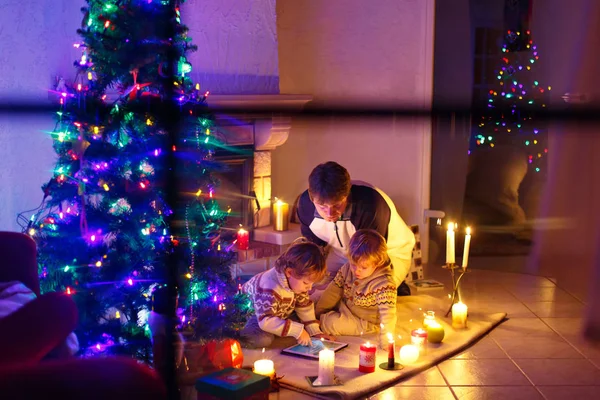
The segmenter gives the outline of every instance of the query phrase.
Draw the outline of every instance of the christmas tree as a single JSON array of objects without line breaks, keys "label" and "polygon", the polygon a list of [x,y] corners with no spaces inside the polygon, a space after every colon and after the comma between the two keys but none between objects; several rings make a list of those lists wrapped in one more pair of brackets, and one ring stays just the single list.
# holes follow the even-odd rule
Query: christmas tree
[{"label": "christmas tree", "polygon": [[[78,305],[80,322],[77,331],[82,355],[127,354],[147,362],[151,357],[150,334],[147,323],[153,289],[168,282],[167,258],[177,254],[180,328],[191,331],[197,340],[234,336],[244,321],[250,304],[232,280],[229,269],[233,256],[232,245],[219,229],[229,214],[217,205],[217,182],[213,175],[220,165],[211,159],[216,148],[224,147],[212,134],[213,118],[206,108],[206,95],[188,76],[192,68],[185,55],[195,50],[180,19],[179,2],[154,0],[87,0],[80,35],[83,41],[74,45],[82,50],[82,57],[74,63],[78,72],[71,85],[60,78],[54,92],[60,104],[51,138],[58,158],[50,181],[42,187],[44,194],[42,204],[28,220],[24,230],[37,241],[41,292],[60,291],[71,295]],[[176,169],[179,195],[176,201],[167,202],[169,167]],[[179,112],[176,140],[169,131],[173,126],[164,110]]]},{"label": "christmas tree", "polygon": [[547,162],[547,131],[544,121],[536,118],[536,113],[544,111],[547,92],[551,90],[551,86],[542,86],[535,77],[534,67],[539,58],[537,47],[531,39],[530,30],[523,33],[508,30],[504,36],[500,66],[495,72],[497,87],[489,90],[486,108],[478,118],[476,117],[477,124],[471,137],[470,153],[482,147],[494,147],[498,145],[516,146],[524,149],[527,153],[529,166],[532,171],[539,172],[545,169]]}]

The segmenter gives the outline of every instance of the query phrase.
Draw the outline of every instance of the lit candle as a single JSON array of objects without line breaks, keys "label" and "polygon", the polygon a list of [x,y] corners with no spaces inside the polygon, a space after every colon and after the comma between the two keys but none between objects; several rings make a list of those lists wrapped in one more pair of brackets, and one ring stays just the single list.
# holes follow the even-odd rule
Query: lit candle
[{"label": "lit candle", "polygon": [[435,312],[433,311],[427,311],[424,315],[424,319],[423,326],[425,329],[427,328],[430,322],[434,322],[435,320]]},{"label": "lit candle", "polygon": [[[253,370],[256,374],[265,375],[263,376],[275,377],[274,364],[272,360],[262,359],[261,359],[254,362],[254,366]],[[263,347],[262,352],[264,355],[265,349]]]},{"label": "lit candle", "polygon": [[237,246],[239,250],[248,250],[249,246],[249,232],[242,228],[240,228],[237,233]]},{"label": "lit candle", "polygon": [[469,255],[470,248],[471,234],[471,229],[472,228],[468,227],[466,229],[466,233],[465,237],[463,254],[462,263],[462,268],[465,269],[467,268]]},{"label": "lit candle", "polygon": [[314,383],[321,386],[330,385],[334,385],[334,374],[335,352],[332,350],[325,348],[319,352],[319,360],[318,377]]},{"label": "lit candle", "polygon": [[254,362],[254,373],[266,376],[273,377],[275,373],[274,368],[274,364],[272,360],[262,359]]},{"label": "lit candle", "polygon": [[388,332],[387,337],[388,335],[388,368],[394,369],[395,365],[395,342],[391,333]]},{"label": "lit candle", "polygon": [[464,303],[460,302],[456,303],[452,306],[452,327],[456,329],[462,329],[467,327],[467,319],[468,307]]},{"label": "lit candle", "polygon": [[420,329],[416,329],[411,332],[411,342],[414,346],[418,347],[421,352],[424,348],[427,340],[428,335],[426,330],[419,328]]},{"label": "lit candle", "polygon": [[429,343],[441,343],[445,335],[445,333],[444,329],[442,325],[436,321],[433,321],[428,324],[427,328],[427,335],[428,333],[427,339]]},{"label": "lit candle", "polygon": [[450,222],[448,226],[447,236],[446,251],[446,263],[449,264],[454,264],[455,262],[455,240],[454,223]]},{"label": "lit candle", "polygon": [[277,231],[284,231],[288,230],[289,218],[289,204],[285,203],[278,199],[273,206],[274,230]]},{"label": "lit candle", "polygon": [[419,356],[419,348],[413,345],[404,345],[400,350],[400,360],[401,364],[405,365],[409,365],[413,364],[418,360]]},{"label": "lit candle", "polygon": [[370,373],[375,371],[376,357],[376,346],[372,345],[368,342],[360,346],[359,361],[359,371],[361,372]]}]

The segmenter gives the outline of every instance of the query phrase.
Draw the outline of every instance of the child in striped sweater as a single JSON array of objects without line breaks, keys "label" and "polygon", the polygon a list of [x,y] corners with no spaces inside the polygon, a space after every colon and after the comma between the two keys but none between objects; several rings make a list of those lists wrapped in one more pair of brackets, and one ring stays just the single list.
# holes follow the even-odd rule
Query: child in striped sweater
[{"label": "child in striped sweater", "polygon": [[396,326],[396,310],[397,292],[393,272],[391,268],[385,240],[377,231],[368,229],[361,229],[354,234],[349,243],[348,257],[349,262],[342,266],[324,292],[316,305],[316,315],[320,318],[321,328],[326,334],[341,335],[358,335],[362,333],[369,333],[380,330],[380,343],[382,347],[387,342],[386,337],[388,332],[394,335]]},{"label": "child in striped sweater", "polygon": [[254,348],[269,347],[276,336],[285,337],[294,337],[298,343],[306,346],[311,345],[311,337],[330,337],[322,334],[315,316],[314,304],[309,298],[308,293],[314,283],[322,279],[326,272],[325,259],[320,247],[300,237],[275,261],[275,267],[258,274],[245,284],[243,288],[244,292],[248,294],[253,304],[255,314],[247,323],[241,333],[243,347]]}]

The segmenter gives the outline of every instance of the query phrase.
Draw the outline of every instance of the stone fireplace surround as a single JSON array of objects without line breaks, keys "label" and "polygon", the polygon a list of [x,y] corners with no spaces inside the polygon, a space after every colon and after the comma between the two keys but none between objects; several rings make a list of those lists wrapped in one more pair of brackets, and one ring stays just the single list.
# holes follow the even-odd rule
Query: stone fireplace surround
[{"label": "stone fireplace surround", "polygon": [[312,96],[306,95],[210,95],[208,99],[209,108],[216,113],[216,126],[215,133],[229,146],[253,150],[253,158],[252,185],[250,190],[255,192],[260,208],[257,213],[256,201],[248,197],[248,205],[253,216],[253,227],[248,227],[252,232],[250,250],[238,251],[238,262],[233,268],[233,276],[251,275],[268,268],[271,259],[279,254],[292,240],[300,235],[299,226],[290,223],[290,230],[286,232],[274,232],[271,226],[271,209],[272,199],[271,176],[271,152],[286,142],[289,136],[291,127],[291,114],[302,110],[305,105],[312,100]]},{"label": "stone fireplace surround", "polygon": [[[255,192],[261,209],[254,220],[253,228],[264,227],[270,225],[270,212],[272,195],[271,186],[271,152],[286,142],[290,133],[291,123],[291,115],[286,115],[285,111],[296,112],[301,110],[313,97],[306,95],[211,95],[208,99],[209,108],[216,113],[216,133],[228,146],[237,147],[252,148],[254,161],[253,170],[253,183],[250,190]],[[254,213],[256,211],[255,201],[251,201]]]}]

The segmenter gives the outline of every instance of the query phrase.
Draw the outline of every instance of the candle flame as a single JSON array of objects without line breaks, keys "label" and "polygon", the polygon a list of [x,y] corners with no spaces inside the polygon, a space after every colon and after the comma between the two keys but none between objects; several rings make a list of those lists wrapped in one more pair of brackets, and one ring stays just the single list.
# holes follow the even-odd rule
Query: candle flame
[{"label": "candle flame", "polygon": [[382,323],[380,323],[380,327],[383,331],[384,327],[384,324]]},{"label": "candle flame", "polygon": [[471,228],[469,227],[466,228],[466,233],[467,235],[471,235]]},{"label": "candle flame", "polygon": [[389,342],[393,342],[394,341],[393,336],[389,331],[387,334],[387,335]]},{"label": "candle flame", "polygon": [[265,351],[265,348],[262,348],[262,353],[266,352]]},{"label": "candle flame", "polygon": [[370,347],[370,343],[368,340],[366,343],[366,347]]},{"label": "candle flame", "polygon": [[452,222],[451,221],[448,225],[448,229],[449,233],[450,231],[454,231],[454,223]]}]

